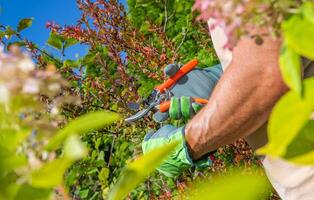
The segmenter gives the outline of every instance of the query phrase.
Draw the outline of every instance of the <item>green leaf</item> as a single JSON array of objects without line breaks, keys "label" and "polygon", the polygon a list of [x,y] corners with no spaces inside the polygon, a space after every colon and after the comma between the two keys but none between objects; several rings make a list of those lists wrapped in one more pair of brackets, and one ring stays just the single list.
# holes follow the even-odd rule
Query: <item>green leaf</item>
[{"label": "green leaf", "polygon": [[110,124],[119,119],[119,115],[115,113],[104,111],[96,111],[98,112],[89,113],[78,118],[70,122],[66,127],[61,130],[53,137],[51,139],[47,146],[48,151],[49,150],[53,150],[58,148],[63,142],[67,137],[73,134],[83,134],[88,132],[94,130],[101,128],[105,125]]},{"label": "green leaf", "polygon": [[143,22],[140,28],[140,31],[145,34],[146,33],[147,33],[150,26],[149,22],[148,21],[144,21],[146,22]]},{"label": "green leaf", "polygon": [[310,120],[307,124],[300,132],[287,148],[287,152],[285,156],[285,158],[293,162],[295,162],[299,164],[303,164],[308,165],[308,164],[313,165],[314,163],[314,120]]},{"label": "green leaf", "polygon": [[[5,133],[7,134],[2,134],[2,136],[0,140],[0,147],[5,148],[10,151],[12,151],[14,152],[21,143],[31,134],[31,130],[30,130],[24,129],[26,130],[21,130],[17,132],[15,131],[9,130],[5,130]],[[11,145],[8,145],[9,144]]]},{"label": "green leaf", "polygon": [[90,190],[88,189],[83,189],[85,190],[80,190],[78,194],[80,198],[85,199],[88,197],[89,193]]},{"label": "green leaf", "polygon": [[65,171],[72,165],[72,163],[86,155],[87,152],[85,148],[79,139],[77,135],[72,135],[65,140],[64,151],[64,157],[62,158],[57,159],[49,163],[44,164],[40,169],[36,170],[31,173],[31,178],[30,182],[32,186],[42,188],[51,188],[59,185],[62,184]]},{"label": "green leaf", "polygon": [[314,3],[312,2],[307,2],[303,4],[301,8],[301,11],[305,19],[313,23],[314,23]]},{"label": "green leaf", "polygon": [[27,18],[20,20],[18,26],[17,31],[19,32],[31,26],[33,21],[33,18]]},{"label": "green leaf", "polygon": [[237,199],[242,200],[265,199],[270,193],[270,186],[265,176],[255,175],[238,171],[239,172],[234,172],[230,174],[216,177],[215,176],[212,180],[208,180],[202,183],[196,183],[192,186],[192,190],[187,194],[189,194],[187,199],[208,200],[208,199],[217,200],[226,200]]},{"label": "green leaf", "polygon": [[260,154],[268,154],[274,156],[285,156],[287,147],[289,145],[309,120],[312,112],[314,108],[314,78],[309,78],[304,80],[304,94],[302,99],[295,91],[290,91],[281,98],[275,106],[271,114],[268,126],[268,136],[269,140],[268,144],[257,151]]},{"label": "green leaf", "polygon": [[72,162],[72,161],[69,160],[64,158],[59,158],[61,159],[52,160],[54,161],[45,164],[39,169],[32,172],[31,175],[30,179],[30,183],[33,187],[42,188],[52,188],[61,184],[62,184],[64,174],[67,168],[71,166]]},{"label": "green leaf", "polygon": [[5,32],[6,37],[9,39],[14,35],[15,35],[18,33],[9,26],[7,26]]},{"label": "green leaf", "polygon": [[86,65],[89,64],[94,63],[94,61],[96,57],[96,53],[90,52],[84,56],[82,60],[82,65]]},{"label": "green leaf", "polygon": [[311,13],[308,9],[306,9],[306,14],[302,13],[295,15],[288,20],[284,22],[283,21],[282,27],[285,39],[287,43],[295,52],[311,59],[314,59],[314,47],[313,42],[314,28],[314,24],[313,19],[314,11],[313,9]]},{"label": "green leaf", "polygon": [[291,89],[295,91],[296,91],[300,96],[302,91],[301,76],[301,65],[300,56],[290,48],[286,45],[282,46],[282,50],[279,61],[281,73],[285,82],[290,88]]},{"label": "green leaf", "polygon": [[62,43],[63,38],[60,36],[52,32],[51,32],[49,37],[47,41],[47,44],[50,46],[55,48],[59,50],[62,50],[63,46],[63,41]]},{"label": "green leaf", "polygon": [[23,166],[27,165],[27,159],[25,155],[20,155],[16,154],[16,150],[10,150],[10,148],[0,146],[0,158],[1,162],[0,163],[0,168],[3,170],[0,170],[0,175],[5,171],[19,168]]},{"label": "green leaf", "polygon": [[109,169],[105,167],[106,168],[102,168],[98,175],[98,178],[102,186],[103,187],[107,187],[109,183],[108,182],[108,178],[110,173]]},{"label": "green leaf", "polygon": [[64,156],[70,160],[76,160],[84,157],[87,153],[87,151],[85,147],[77,135],[71,135],[66,141],[64,147]]},{"label": "green leaf", "polygon": [[64,48],[67,48],[78,43],[78,41],[76,39],[72,38],[64,38]]},{"label": "green leaf", "polygon": [[296,163],[304,165],[311,165],[311,167],[314,163],[314,151],[311,151],[307,153],[297,157],[290,159],[290,161]]},{"label": "green leaf", "polygon": [[170,144],[164,145],[163,147],[157,148],[144,155],[128,165],[121,175],[117,182],[117,184],[113,187],[108,196],[108,200],[117,200],[124,199],[128,194],[130,192],[149,176],[162,162],[175,148],[178,144],[178,141]]},{"label": "green leaf", "polygon": [[48,197],[52,197],[53,190],[51,189],[49,189],[35,188],[27,184],[23,184],[18,190],[16,196],[15,194],[14,200],[22,200],[20,199],[29,200],[44,200],[51,199]]},{"label": "green leaf", "polygon": [[63,62],[63,67],[66,68],[72,68],[80,66],[79,65],[78,61],[74,60],[72,60],[68,59]]}]

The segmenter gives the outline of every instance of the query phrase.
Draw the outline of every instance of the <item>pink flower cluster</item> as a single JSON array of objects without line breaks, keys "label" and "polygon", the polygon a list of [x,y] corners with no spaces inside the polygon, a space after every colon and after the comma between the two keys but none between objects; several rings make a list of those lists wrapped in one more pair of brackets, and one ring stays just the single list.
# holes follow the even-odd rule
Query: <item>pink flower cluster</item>
[{"label": "pink flower cluster", "polygon": [[196,0],[193,9],[198,10],[200,14],[198,19],[208,21],[206,20],[212,19],[215,23],[211,23],[209,28],[212,29],[218,26],[223,27],[228,38],[228,43],[224,46],[227,48],[232,48],[235,44],[238,37],[237,33],[243,31],[240,29],[244,22],[245,18],[244,18],[247,13],[252,11],[252,4],[253,0]]},{"label": "pink flower cluster", "polygon": [[224,47],[231,48],[234,46],[241,36],[246,35],[250,35],[249,31],[253,28],[263,28],[263,30],[267,30],[268,34],[279,36],[280,32],[280,24],[289,14],[289,12],[300,5],[300,1],[290,0],[282,1],[246,0],[196,0],[193,9],[201,12],[198,19],[206,21],[210,19],[215,22],[208,27],[211,29],[218,25],[224,28],[228,39],[227,43]]}]

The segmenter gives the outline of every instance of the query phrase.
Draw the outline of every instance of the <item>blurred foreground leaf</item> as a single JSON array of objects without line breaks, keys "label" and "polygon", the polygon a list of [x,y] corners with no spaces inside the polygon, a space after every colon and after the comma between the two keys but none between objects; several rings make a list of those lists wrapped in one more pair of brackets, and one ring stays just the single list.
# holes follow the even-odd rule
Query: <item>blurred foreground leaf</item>
[{"label": "blurred foreground leaf", "polygon": [[286,158],[293,162],[306,165],[313,165],[314,163],[314,121],[312,120],[307,123],[307,124],[300,132],[293,141],[287,148],[287,151],[285,157]]},{"label": "blurred foreground leaf", "polygon": [[268,154],[274,156],[284,156],[286,152],[288,146],[296,137],[301,130],[306,124],[310,120],[310,116],[314,108],[314,78],[309,78],[304,80],[304,94],[302,99],[295,91],[290,91],[281,98],[276,105],[273,110],[271,114],[268,126],[268,133],[269,141],[267,145],[258,150],[258,154]]},{"label": "blurred foreground leaf", "polygon": [[86,154],[86,150],[82,143],[76,135],[72,135],[65,141],[64,150],[64,157],[55,160],[49,163],[44,164],[40,169],[33,171],[31,177],[31,181],[30,181],[32,186],[40,188],[49,188],[57,186],[61,184],[63,180],[63,176],[67,168],[71,166],[73,162],[85,156]]},{"label": "blurred foreground leaf", "polygon": [[47,146],[47,150],[52,150],[58,148],[69,135],[74,134],[83,134],[89,132],[87,131],[95,130],[101,128],[105,125],[110,124],[119,119],[119,115],[115,113],[103,111],[96,111],[98,112],[89,113],[80,117],[77,118],[69,123],[66,127],[61,130],[53,137],[51,139]]},{"label": "blurred foreground leaf", "polygon": [[60,185],[62,182],[64,173],[66,169],[70,166],[72,162],[67,159],[62,158],[54,160],[51,162],[46,164],[39,169],[32,172],[31,177],[30,184],[35,187],[42,188],[51,188]]},{"label": "blurred foreground leaf", "polygon": [[15,194],[14,200],[22,200],[20,199],[27,200],[44,200],[51,199],[52,194],[52,190],[48,189],[35,188],[29,185],[25,184],[21,185],[18,190],[16,196]]},{"label": "blurred foreground leaf", "polygon": [[151,174],[162,162],[175,148],[178,144],[178,141],[170,144],[164,145],[163,147],[157,148],[139,158],[133,162],[129,164],[126,168],[121,174],[119,179],[115,186],[113,187],[108,196],[108,199],[113,200],[119,200],[123,199],[135,188]]},{"label": "blurred foreground leaf", "polygon": [[283,77],[284,81],[289,87],[291,89],[295,91],[296,91],[300,96],[302,91],[301,72],[301,65],[300,56],[290,48],[286,45],[284,45],[279,60],[281,73]]},{"label": "blurred foreground leaf", "polygon": [[236,171],[232,173],[224,176],[215,177],[211,180],[206,181],[201,183],[194,184],[191,190],[188,194],[186,199],[205,200],[232,200],[230,199],[239,200],[262,200],[269,196],[270,186],[265,176],[248,174],[241,171]]},{"label": "blurred foreground leaf", "polygon": [[314,46],[312,40],[313,42],[314,28],[314,3],[312,2],[308,2],[303,4],[300,10],[302,11],[299,14],[295,15],[285,22],[282,25],[285,38],[285,39],[290,47],[291,46],[297,53],[307,57],[311,59],[314,59]]}]

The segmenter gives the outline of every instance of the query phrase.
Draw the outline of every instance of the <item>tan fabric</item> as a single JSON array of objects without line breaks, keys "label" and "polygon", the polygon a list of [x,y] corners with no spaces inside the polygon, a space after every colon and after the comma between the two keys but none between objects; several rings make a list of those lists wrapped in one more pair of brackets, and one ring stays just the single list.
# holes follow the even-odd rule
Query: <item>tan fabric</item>
[{"label": "tan fabric", "polygon": [[[217,27],[213,29],[210,32],[213,44],[217,55],[219,59],[223,69],[224,71],[230,63],[232,59],[232,52],[229,50],[225,48],[223,48],[227,41],[227,38],[222,27]],[[213,20],[209,20],[208,23],[209,27],[210,27],[215,24],[215,21]]]},{"label": "tan fabric", "polygon": [[[266,155],[262,162],[267,175],[270,181],[275,189],[283,200],[314,200],[314,167],[308,166],[300,166],[292,164],[278,158],[272,158]],[[217,27],[210,31],[212,39],[217,55],[221,62],[224,70],[228,67],[232,59],[232,52],[226,49],[222,49],[227,39],[222,27]],[[255,149],[259,148],[267,143],[267,138],[266,125],[265,125],[247,138],[248,143]],[[314,76],[314,63],[304,60],[304,77]],[[209,26],[215,23],[212,19],[208,21]]]},{"label": "tan fabric", "polygon": [[277,158],[273,158],[266,156],[262,162],[265,169],[267,175],[270,181],[277,192],[283,200],[314,200],[314,167],[308,166],[299,166],[285,161]]}]

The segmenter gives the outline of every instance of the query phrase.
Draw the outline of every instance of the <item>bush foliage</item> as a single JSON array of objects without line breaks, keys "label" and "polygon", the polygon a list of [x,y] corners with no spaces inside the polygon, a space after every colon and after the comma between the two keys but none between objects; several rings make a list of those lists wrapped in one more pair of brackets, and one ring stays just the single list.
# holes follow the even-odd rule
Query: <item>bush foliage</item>
[{"label": "bush foliage", "polygon": [[[55,198],[92,199],[101,199],[105,198],[120,199],[126,196],[130,199],[171,199],[175,197],[184,198],[190,196],[201,199],[191,186],[193,181],[199,181],[197,190],[211,194],[214,200],[221,191],[236,191],[233,186],[237,183],[239,188],[260,185],[262,189],[257,191],[252,188],[238,196],[242,199],[250,199],[258,197],[269,198],[269,186],[258,169],[260,165],[252,151],[243,140],[219,149],[213,157],[215,165],[202,172],[191,169],[177,179],[170,179],[153,171],[175,144],[157,150],[151,154],[141,157],[140,143],[148,129],[156,129],[160,126],[154,123],[149,115],[135,124],[125,124],[123,119],[143,107],[143,101],[150,93],[154,87],[164,79],[162,69],[166,64],[176,62],[184,63],[194,58],[198,58],[201,67],[218,64],[209,35],[206,22],[196,20],[199,15],[203,20],[213,16],[228,29],[229,42],[225,46],[232,48],[240,36],[247,33],[240,28],[258,20],[247,14],[252,10],[252,6],[241,1],[229,1],[235,9],[242,12],[229,13],[225,5],[218,3],[201,5],[207,1],[191,1],[168,0],[158,1],[128,0],[128,9],[115,0],[77,0],[77,5],[81,12],[81,16],[75,25],[68,26],[50,22],[46,25],[51,31],[47,44],[61,52],[62,58],[57,58],[23,37],[23,30],[32,26],[32,18],[21,19],[16,30],[0,23],[0,42],[10,51],[9,55],[1,52],[0,59],[6,59],[6,66],[13,65],[17,67],[11,77],[24,77],[18,82],[17,87],[9,90],[6,84],[12,81],[0,74],[0,123],[1,135],[0,146],[1,190],[0,199],[44,199],[54,194]],[[314,108],[313,78],[301,80],[301,55],[313,60],[313,33],[314,4],[306,1],[262,1],[253,10],[256,16],[266,19],[260,23],[252,23],[256,26],[270,25],[272,29],[268,32],[278,37],[284,37],[283,49],[280,59],[280,65],[284,80],[291,90],[278,102],[271,116],[268,129],[270,142],[258,152],[280,157],[303,164],[313,164],[313,120],[310,116]],[[90,48],[87,54],[76,60],[66,59],[66,49],[73,45],[86,45]],[[246,172],[241,176],[222,176],[221,172],[232,171],[229,166],[243,167]],[[38,67],[35,69],[29,58],[18,50],[17,46],[28,50]],[[234,26],[230,20],[231,15],[241,19],[241,23]],[[120,119],[115,114],[98,110],[107,110],[122,114]],[[193,6],[201,13],[191,12]],[[7,68],[1,63],[0,72]],[[212,15],[217,9],[221,14]],[[219,197],[227,199],[231,196],[224,196]],[[216,187],[210,187],[214,181]],[[209,181],[202,181],[205,176]],[[274,13],[276,17],[269,19]]]}]

